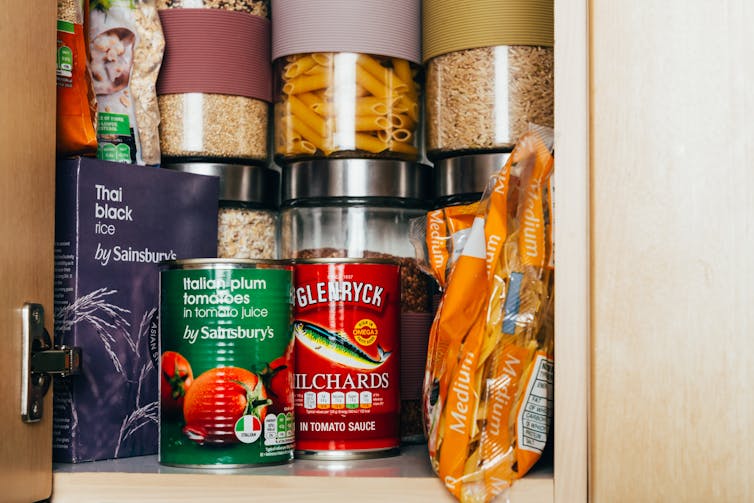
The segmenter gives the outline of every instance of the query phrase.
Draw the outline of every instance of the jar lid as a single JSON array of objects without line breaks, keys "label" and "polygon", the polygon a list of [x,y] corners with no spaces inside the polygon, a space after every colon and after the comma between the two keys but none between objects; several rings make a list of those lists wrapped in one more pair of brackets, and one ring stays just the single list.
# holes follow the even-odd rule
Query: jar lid
[{"label": "jar lid", "polygon": [[277,207],[279,202],[280,174],[276,169],[270,167],[255,165],[227,164],[220,163],[172,163],[162,164],[163,168],[203,175],[219,177],[220,181],[219,201],[224,201],[256,204],[267,207]]},{"label": "jar lid", "polygon": [[380,159],[332,159],[295,162],[288,165],[283,169],[283,203],[289,203],[294,200],[329,198],[386,198],[409,199],[424,201],[431,199],[432,191],[432,170],[430,166],[411,162]]},{"label": "jar lid", "polygon": [[477,0],[465,2],[459,2],[452,0],[424,0],[423,5],[423,37],[422,54],[424,62],[436,56],[457,51],[482,47],[520,45],[553,47],[554,43],[554,11],[553,0]]},{"label": "jar lid", "polygon": [[485,190],[491,177],[498,172],[504,166],[511,154],[507,153],[486,153],[482,154],[465,155],[446,158],[435,162],[435,184],[436,194],[438,198],[467,194],[482,194]]},{"label": "jar lid", "polygon": [[342,52],[370,54],[398,58],[421,64],[421,0],[319,0],[315,2],[308,0],[272,1],[272,61],[284,56],[321,52]]}]

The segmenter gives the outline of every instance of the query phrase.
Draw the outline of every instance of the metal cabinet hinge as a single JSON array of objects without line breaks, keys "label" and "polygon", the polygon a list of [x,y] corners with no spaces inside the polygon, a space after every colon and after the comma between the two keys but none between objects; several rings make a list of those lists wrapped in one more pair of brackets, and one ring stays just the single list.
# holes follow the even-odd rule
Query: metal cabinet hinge
[{"label": "metal cabinet hinge", "polygon": [[53,348],[51,339],[47,331],[44,327],[44,309],[41,304],[26,303],[22,309],[23,338],[22,345],[22,371],[21,416],[23,421],[28,423],[37,422],[42,418],[43,410],[43,398],[49,389],[53,376],[66,377],[80,372],[81,358],[81,349],[76,347],[65,347]]}]

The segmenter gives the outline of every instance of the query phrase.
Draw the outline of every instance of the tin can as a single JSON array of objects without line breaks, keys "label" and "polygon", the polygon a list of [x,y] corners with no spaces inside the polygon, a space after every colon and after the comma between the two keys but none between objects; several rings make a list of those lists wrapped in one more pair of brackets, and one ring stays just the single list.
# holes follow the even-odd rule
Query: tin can
[{"label": "tin can", "polygon": [[160,429],[159,462],[167,465],[224,468],[290,462],[293,456],[294,439],[292,377],[293,341],[290,330],[292,265],[283,262],[228,259],[188,259],[161,263],[160,277],[159,349],[160,355]]},{"label": "tin can", "polygon": [[294,401],[296,420],[296,456],[302,458],[335,459],[356,459],[397,454],[400,443],[399,424],[400,405],[399,358],[400,323],[400,265],[389,259],[337,259],[295,260],[293,335],[295,339]]}]

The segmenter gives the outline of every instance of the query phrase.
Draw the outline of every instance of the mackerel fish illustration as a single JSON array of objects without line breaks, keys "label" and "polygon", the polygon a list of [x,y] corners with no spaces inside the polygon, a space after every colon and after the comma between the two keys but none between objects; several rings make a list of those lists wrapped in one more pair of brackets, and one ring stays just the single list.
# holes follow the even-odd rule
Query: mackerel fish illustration
[{"label": "mackerel fish illustration", "polygon": [[307,322],[295,321],[293,329],[294,335],[298,341],[321,356],[329,360],[351,368],[366,370],[370,370],[380,367],[391,355],[391,351],[385,351],[378,345],[379,360],[375,360],[340,334],[334,333],[319,326]]}]

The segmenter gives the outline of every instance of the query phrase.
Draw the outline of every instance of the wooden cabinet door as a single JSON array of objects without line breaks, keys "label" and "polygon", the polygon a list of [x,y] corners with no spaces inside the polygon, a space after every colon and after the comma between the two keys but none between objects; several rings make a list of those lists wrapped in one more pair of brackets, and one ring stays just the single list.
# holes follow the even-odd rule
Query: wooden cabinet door
[{"label": "wooden cabinet door", "polygon": [[754,364],[754,85],[754,44],[751,29],[754,18],[754,3],[748,0],[591,1],[592,348],[590,440],[590,502],[754,502]]},{"label": "wooden cabinet door", "polygon": [[0,11],[0,54],[3,65],[0,75],[0,340],[3,354],[0,363],[0,458],[1,500],[5,502],[29,502],[49,497],[52,483],[51,456],[52,392],[45,398],[43,421],[26,425],[21,418],[21,308],[25,302],[41,303],[45,309],[47,330],[52,334],[53,300],[54,167],[55,109],[55,2],[29,2],[25,0],[7,0]]}]

